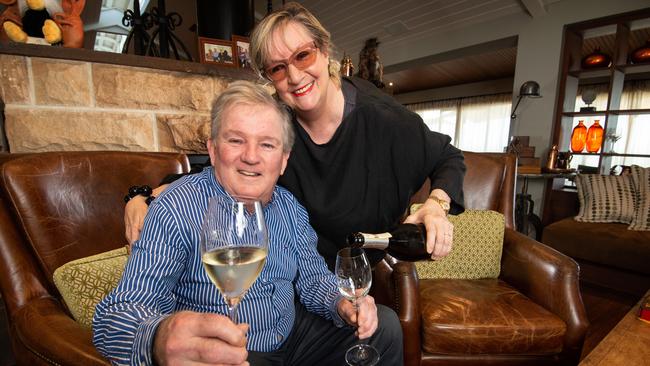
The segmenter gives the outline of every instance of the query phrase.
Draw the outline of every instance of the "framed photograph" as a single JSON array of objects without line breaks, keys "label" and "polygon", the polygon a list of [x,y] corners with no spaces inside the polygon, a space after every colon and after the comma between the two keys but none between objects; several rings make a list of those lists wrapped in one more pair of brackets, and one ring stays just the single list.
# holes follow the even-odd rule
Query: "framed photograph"
[{"label": "framed photograph", "polygon": [[234,49],[232,41],[228,41],[203,37],[199,37],[199,57],[201,63],[221,65],[221,66],[236,67],[236,61]]},{"label": "framed photograph", "polygon": [[235,51],[237,67],[252,70],[250,59],[249,50],[250,42],[249,38],[240,36],[233,35],[232,40]]}]

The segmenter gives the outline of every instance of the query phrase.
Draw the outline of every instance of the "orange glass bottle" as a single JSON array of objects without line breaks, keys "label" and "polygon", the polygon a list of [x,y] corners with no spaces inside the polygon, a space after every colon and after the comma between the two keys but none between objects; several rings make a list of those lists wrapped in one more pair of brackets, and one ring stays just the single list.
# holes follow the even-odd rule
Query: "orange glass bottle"
[{"label": "orange glass bottle", "polygon": [[603,138],[603,127],[599,124],[599,120],[595,120],[593,124],[588,129],[586,141],[587,151],[591,153],[594,153],[599,151],[601,147]]},{"label": "orange glass bottle", "polygon": [[580,120],[578,124],[574,128],[572,132],[571,139],[571,149],[573,153],[579,153],[583,151],[586,143],[587,135],[587,129],[582,120]]}]

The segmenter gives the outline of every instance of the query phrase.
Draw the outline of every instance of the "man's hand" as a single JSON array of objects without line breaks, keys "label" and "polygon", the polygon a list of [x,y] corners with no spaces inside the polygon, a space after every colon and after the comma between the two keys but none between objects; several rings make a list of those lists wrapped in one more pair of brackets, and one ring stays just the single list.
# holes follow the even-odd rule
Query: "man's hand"
[{"label": "man's hand", "polygon": [[[130,246],[139,238],[147,211],[148,211],[148,207],[146,203],[146,198],[141,195],[137,195],[127,202],[125,209],[124,219],[125,225],[125,236]],[[164,191],[168,185],[166,184],[158,187],[153,190],[152,195],[156,197]]]},{"label": "man's hand", "polygon": [[360,339],[368,338],[373,335],[377,328],[378,324],[377,308],[373,296],[364,296],[356,300],[358,311],[351,302],[345,299],[341,299],[337,305],[338,312],[342,319],[352,326],[357,326],[357,331],[356,333]]},{"label": "man's hand", "polygon": [[[417,211],[406,218],[404,222],[414,224],[423,223],[426,229],[427,239],[427,252],[431,254],[431,260],[439,259],[448,255],[451,250],[453,241],[453,224],[449,221],[445,212],[440,205],[440,204],[432,199],[427,199]],[[431,192],[431,195],[450,201],[449,197],[443,190],[437,189]]]},{"label": "man's hand", "polygon": [[153,357],[158,365],[204,364],[219,365],[250,365],[247,361],[246,340],[247,324],[235,324],[227,317],[216,314],[183,311],[172,315],[161,322],[156,332],[153,349]]}]

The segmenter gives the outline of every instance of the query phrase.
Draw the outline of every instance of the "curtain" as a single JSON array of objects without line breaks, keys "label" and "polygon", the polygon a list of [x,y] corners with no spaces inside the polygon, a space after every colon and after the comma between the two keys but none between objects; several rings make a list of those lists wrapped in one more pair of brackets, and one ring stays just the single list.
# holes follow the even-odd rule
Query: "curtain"
[{"label": "curtain", "polygon": [[459,100],[444,100],[442,101],[437,101],[420,103],[407,105],[406,107],[412,111],[419,114],[429,129],[450,136],[454,145],[456,145],[456,135],[457,115],[459,103]]},{"label": "curtain", "polygon": [[458,143],[456,146],[462,150],[484,152],[503,152],[504,147],[507,146],[510,120],[510,113],[512,98],[511,94],[500,94],[488,96],[466,98],[461,101],[460,112],[460,127]]},{"label": "curtain", "polygon": [[450,136],[454,145],[462,150],[482,152],[502,152],[508,141],[511,102],[512,97],[509,93],[493,95],[422,103],[406,105],[409,109],[419,114],[430,129]]}]

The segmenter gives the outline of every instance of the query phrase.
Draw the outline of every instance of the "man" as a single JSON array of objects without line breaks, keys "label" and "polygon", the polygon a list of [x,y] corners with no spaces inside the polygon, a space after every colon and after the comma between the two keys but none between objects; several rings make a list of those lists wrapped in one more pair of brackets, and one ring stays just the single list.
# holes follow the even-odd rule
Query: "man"
[{"label": "man", "polygon": [[[402,339],[400,325],[394,313],[383,306],[375,306],[373,297],[368,296],[358,301],[358,311],[338,294],[335,278],[316,249],[317,236],[309,225],[306,211],[288,191],[275,185],[285,168],[293,141],[293,131],[288,113],[261,86],[248,82],[233,82],[217,100],[214,107],[211,135],[207,145],[212,165],[201,173],[186,176],[175,182],[156,199],[149,210],[140,239],[135,243],[123,276],[117,288],[97,306],[93,322],[94,342],[99,351],[116,364],[196,364],[255,365],[321,365],[343,364],[344,352],[360,338],[370,338],[369,343],[379,350],[384,365],[402,365]],[[199,246],[199,232],[209,196],[229,195],[262,202],[269,227],[269,255],[264,269],[239,306],[240,325],[233,324],[225,315],[228,308],[202,267]],[[359,328],[345,327],[344,322]]]}]

